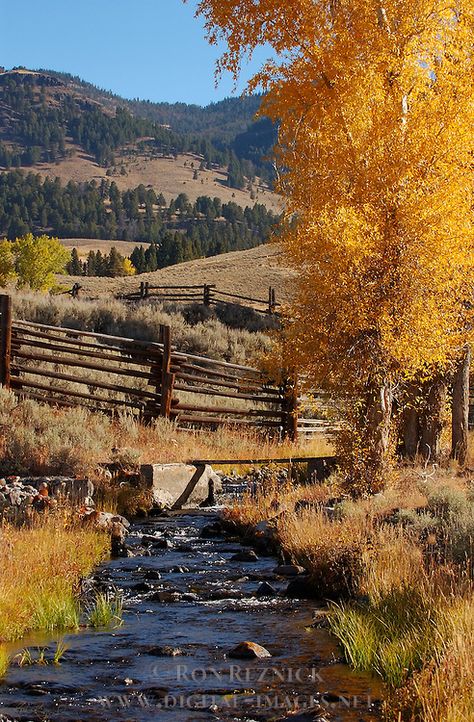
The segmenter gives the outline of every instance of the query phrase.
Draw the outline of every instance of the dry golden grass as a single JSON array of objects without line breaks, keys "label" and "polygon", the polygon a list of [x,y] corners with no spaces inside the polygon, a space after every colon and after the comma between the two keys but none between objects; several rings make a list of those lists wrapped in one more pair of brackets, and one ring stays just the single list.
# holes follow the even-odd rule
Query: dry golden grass
[{"label": "dry golden grass", "polygon": [[56,518],[41,519],[40,525],[27,529],[15,529],[7,526],[0,529],[0,642],[6,642],[21,638],[27,631],[40,630],[49,632],[59,628],[66,629],[78,626],[77,588],[81,578],[88,575],[94,566],[107,557],[109,540],[105,534],[72,526],[69,519],[60,516]]},{"label": "dry golden grass", "polygon": [[[90,251],[99,251],[104,255],[108,254],[114,246],[122,256],[129,256],[134,249],[138,244],[134,242],[115,240],[86,239],[81,238],[72,238],[68,239],[61,239],[61,243],[68,249],[76,248],[80,259],[85,260]],[[145,248],[150,244],[142,243]]]},{"label": "dry golden grass", "polygon": [[328,453],[328,443],[324,437],[317,437],[313,441],[296,444],[263,438],[261,433],[227,428],[207,432],[179,431],[173,423],[160,418],[147,427],[127,415],[120,415],[113,419],[98,413],[92,413],[83,408],[57,409],[29,400],[19,400],[10,392],[0,389],[0,465],[4,473],[71,474],[94,474],[98,464],[114,460],[112,449],[130,450],[137,463],[165,463],[214,458],[238,459],[316,455],[322,452]]},{"label": "dry golden grass", "polygon": [[160,324],[171,326],[172,344],[181,351],[240,364],[256,366],[261,355],[270,352],[271,342],[268,335],[257,331],[251,332],[243,328],[230,328],[216,318],[203,318],[197,313],[191,318],[185,313],[194,309],[185,306],[181,309],[155,304],[129,304],[105,297],[96,300],[72,299],[67,295],[51,296],[44,294],[11,290],[14,318],[54,326],[59,326],[145,341],[158,342],[160,338]]},{"label": "dry golden grass", "polygon": [[414,703],[417,710],[412,716],[412,720],[420,719],[424,722],[470,722],[474,717],[474,597],[463,600],[456,605],[446,619],[448,644],[434,662],[415,675],[409,688],[414,694]]}]

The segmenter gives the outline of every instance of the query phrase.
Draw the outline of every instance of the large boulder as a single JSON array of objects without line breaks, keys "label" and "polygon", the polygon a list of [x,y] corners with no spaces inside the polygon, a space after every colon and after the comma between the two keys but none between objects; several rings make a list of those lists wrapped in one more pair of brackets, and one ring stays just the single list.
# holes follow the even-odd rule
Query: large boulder
[{"label": "large boulder", "polygon": [[155,505],[164,508],[171,508],[194,507],[208,499],[211,487],[217,492],[221,491],[222,483],[220,478],[209,465],[197,466],[186,464],[175,463],[173,464],[150,464],[141,466],[141,479],[146,488],[151,489]]},{"label": "large boulder", "polygon": [[285,565],[280,565],[274,568],[273,571],[276,575],[284,577],[294,577],[300,575],[307,573],[306,572],[305,568],[301,566],[293,564],[283,564]]}]

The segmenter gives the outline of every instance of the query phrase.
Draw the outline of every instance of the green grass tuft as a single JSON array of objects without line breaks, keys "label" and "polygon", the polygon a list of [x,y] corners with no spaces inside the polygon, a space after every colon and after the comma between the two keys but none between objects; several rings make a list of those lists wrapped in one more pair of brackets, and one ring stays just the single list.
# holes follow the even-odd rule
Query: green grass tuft
[{"label": "green grass tuft", "polygon": [[4,677],[8,669],[10,660],[7,651],[4,647],[0,646],[0,680]]},{"label": "green grass tuft", "polygon": [[43,594],[39,599],[33,614],[32,628],[36,629],[40,629],[47,632],[52,632],[55,630],[73,630],[79,628],[79,607],[74,595],[69,593],[61,597],[54,595]]},{"label": "green grass tuft", "polygon": [[88,621],[89,625],[95,628],[105,627],[113,625],[118,626],[122,625],[123,603],[122,596],[117,593],[108,594],[98,593],[88,611]]}]

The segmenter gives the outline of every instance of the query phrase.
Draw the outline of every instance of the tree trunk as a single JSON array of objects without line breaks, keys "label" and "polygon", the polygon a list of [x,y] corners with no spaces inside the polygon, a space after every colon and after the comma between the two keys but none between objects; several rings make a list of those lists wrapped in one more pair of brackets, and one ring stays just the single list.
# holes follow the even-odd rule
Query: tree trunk
[{"label": "tree trunk", "polygon": [[420,427],[419,412],[414,408],[410,407],[403,410],[402,427],[402,454],[404,458],[414,461],[416,458],[418,452],[420,436]]},{"label": "tree trunk", "polygon": [[403,458],[414,461],[418,453],[420,438],[420,418],[419,399],[420,393],[419,386],[414,383],[412,383],[407,386],[403,396],[403,404],[400,421],[400,429],[399,433],[400,447],[400,452]]},{"label": "tree trunk", "polygon": [[385,472],[388,470],[391,446],[390,441],[393,395],[391,387],[386,384],[369,389],[365,397],[364,412],[360,421],[359,431],[361,444],[356,455],[359,457],[354,481],[357,493],[367,494],[376,493],[382,489],[385,481]]},{"label": "tree trunk", "polygon": [[344,415],[346,419],[336,437],[336,451],[344,474],[346,490],[354,497],[379,492],[386,481],[386,473],[392,462],[392,447],[391,428],[393,397],[393,391],[389,384],[374,384],[373,386],[367,385],[363,393],[357,397],[348,398]]},{"label": "tree trunk", "polygon": [[420,453],[425,459],[437,464],[440,460],[441,446],[441,434],[443,429],[444,415],[446,404],[447,390],[445,378],[437,378],[428,385],[425,400],[425,406],[421,424]]},{"label": "tree trunk", "polygon": [[367,425],[367,435],[368,439],[371,443],[371,449],[369,449],[369,458],[373,461],[374,467],[383,466],[389,449],[390,443],[391,418],[393,398],[391,389],[386,385],[369,392],[367,399],[367,411],[366,415]]},{"label": "tree trunk", "polygon": [[469,378],[471,355],[471,348],[467,346],[463,356],[454,375],[453,384],[452,411],[452,447],[451,452],[452,458],[457,459],[462,466],[466,463],[468,447],[469,398]]}]

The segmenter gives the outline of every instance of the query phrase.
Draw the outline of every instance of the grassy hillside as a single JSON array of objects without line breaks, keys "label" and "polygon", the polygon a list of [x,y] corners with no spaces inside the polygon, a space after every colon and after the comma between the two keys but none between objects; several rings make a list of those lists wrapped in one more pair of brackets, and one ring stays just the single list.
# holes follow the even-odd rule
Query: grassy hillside
[{"label": "grassy hillside", "polygon": [[86,153],[76,146],[69,144],[71,156],[54,162],[42,162],[35,165],[34,170],[42,176],[59,177],[64,184],[69,181],[82,182],[93,180],[99,183],[106,178],[115,182],[121,191],[135,188],[141,184],[153,189],[157,194],[162,193],[167,202],[184,192],[193,203],[199,196],[219,197],[223,202],[233,201],[242,207],[252,206],[257,202],[279,214],[282,209],[282,199],[257,177],[252,185],[242,190],[227,187],[227,171],[225,167],[216,167],[209,170],[197,170],[197,179],[193,172],[200,167],[202,157],[192,153],[179,154],[176,158],[172,156],[157,158],[143,152],[132,146],[120,151],[116,158],[116,163],[112,169],[100,166],[91,155]]},{"label": "grassy hillside", "polygon": [[[252,296],[263,299],[267,298],[269,285],[276,289],[277,302],[286,302],[290,298],[292,273],[281,264],[281,251],[276,243],[247,250],[223,254],[216,256],[177,264],[152,273],[142,274],[138,277],[118,278],[60,277],[61,283],[71,286],[75,281],[79,281],[84,290],[84,294],[98,297],[130,293],[137,289],[141,281],[147,281],[153,285],[169,285],[216,284],[220,289],[243,295]],[[88,250],[95,243],[107,243],[88,240]],[[70,244],[71,240],[64,243]]]},{"label": "grassy hillside", "polygon": [[[114,246],[122,256],[127,257],[134,249],[138,243],[129,241],[115,240],[89,239],[85,238],[69,238],[61,241],[64,246],[69,249],[76,248],[80,259],[85,261],[90,251],[99,251],[103,254],[107,255]],[[146,247],[150,244],[143,243],[142,246]]]}]

